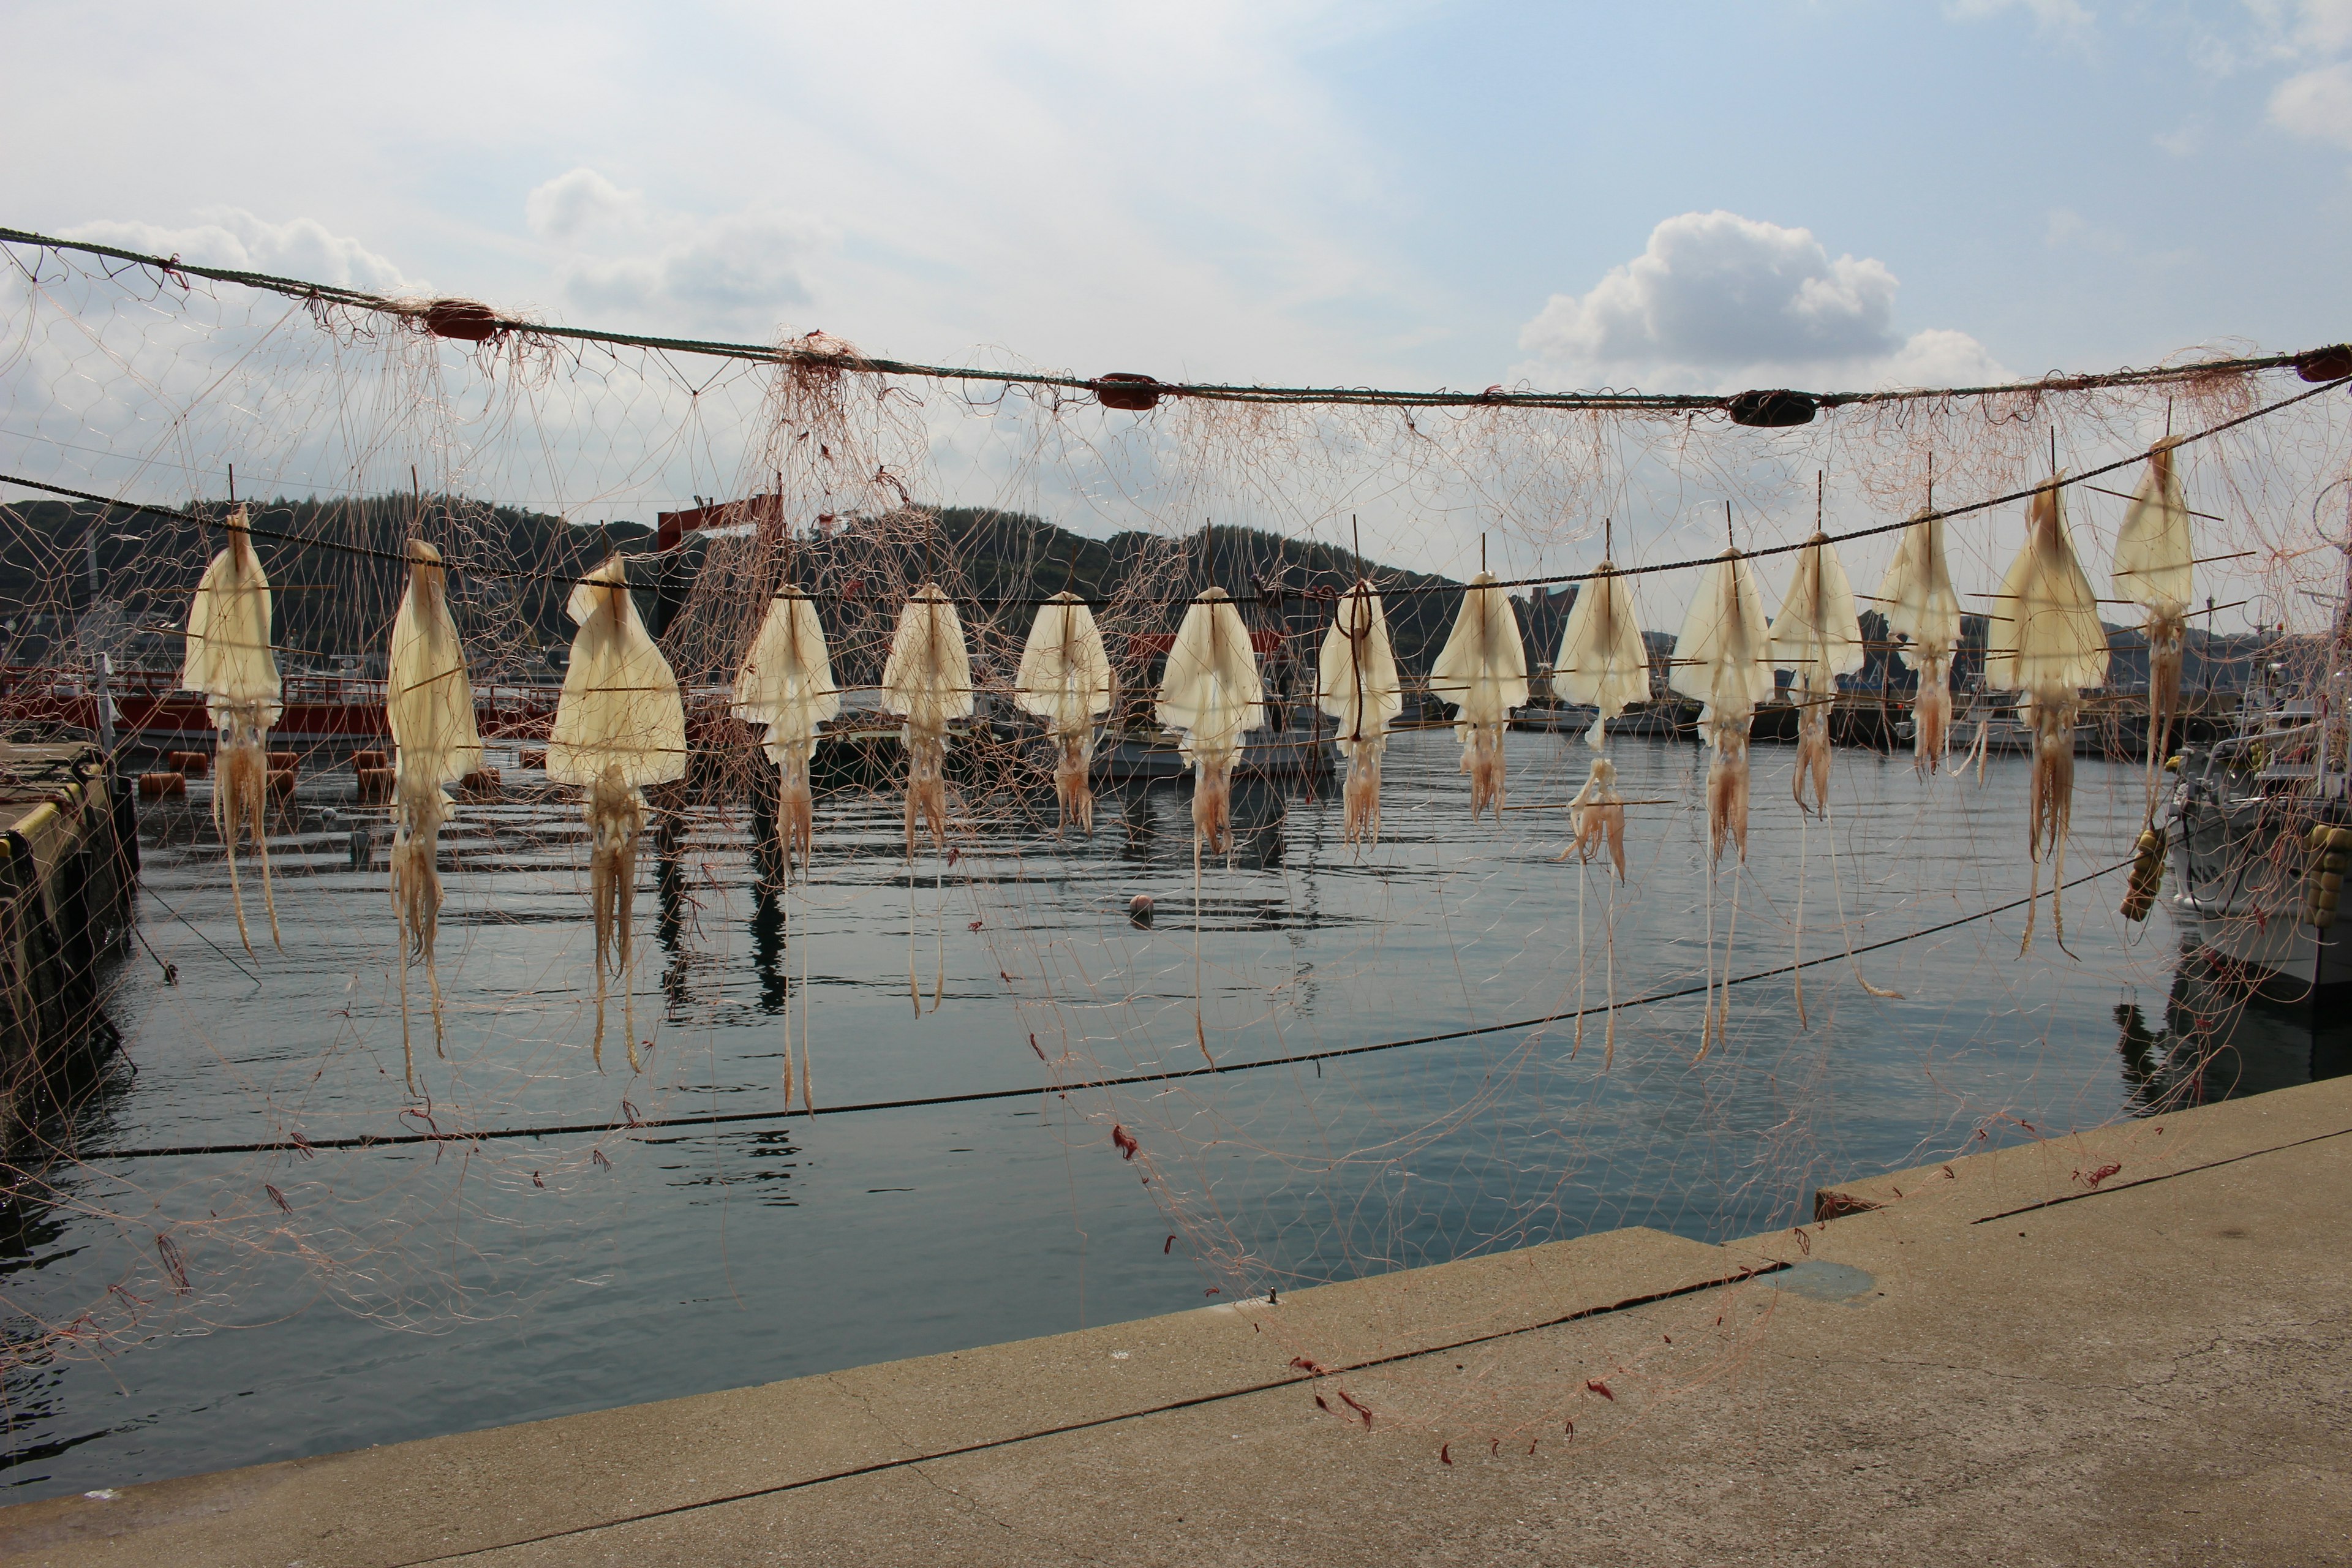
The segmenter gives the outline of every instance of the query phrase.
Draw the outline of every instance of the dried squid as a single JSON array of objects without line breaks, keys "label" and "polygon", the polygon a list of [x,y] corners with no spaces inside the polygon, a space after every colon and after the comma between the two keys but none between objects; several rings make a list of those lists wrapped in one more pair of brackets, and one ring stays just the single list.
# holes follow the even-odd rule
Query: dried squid
[{"label": "dried squid", "polygon": [[2187,614],[2194,594],[2194,550],[2189,514],[2174,462],[2174,441],[2158,443],[2149,453],[2147,471],[2131,500],[2115,545],[2112,581],[2116,595],[2139,605],[2146,611],[2145,628],[2148,650],[2148,721],[2147,755],[2150,774],[2150,813],[2154,805],[2153,784],[2168,727],[2179,705]]},{"label": "dried squid", "polygon": [[1961,607],[1952,584],[1945,546],[1944,521],[1939,514],[1923,511],[1904,532],[1895,558],[1876,591],[1892,635],[1903,639],[1895,651],[1917,669],[1918,684],[1914,710],[1915,771],[1930,772],[1940,765],[1948,747],[1951,715],[1950,677],[1953,654],[1961,636]]},{"label": "dried squid", "polygon": [[1230,779],[1245,735],[1264,723],[1264,692],[1251,640],[1236,606],[1222,589],[1212,585],[1189,605],[1167,658],[1156,708],[1159,723],[1182,735],[1181,756],[1194,767],[1196,782],[1192,809],[1196,843],[1215,853],[1230,848]]},{"label": "dried squid", "polygon": [[482,750],[465,655],[446,599],[445,574],[437,550],[419,539],[408,544],[409,583],[392,630],[385,712],[394,748],[394,842],[391,857],[391,891],[401,926],[404,1051],[410,1090],[415,1091],[414,1059],[408,1035],[406,966],[413,956],[426,966],[437,1054],[443,1053],[443,1005],[434,960],[442,889],[437,871],[437,833],[452,814],[452,801],[444,787],[482,766]]},{"label": "dried squid", "polygon": [[1039,608],[1016,673],[1014,700],[1020,708],[1045,720],[1055,750],[1055,781],[1062,820],[1066,824],[1075,819],[1085,832],[1092,834],[1094,802],[1089,782],[1097,721],[1110,710],[1112,700],[1112,674],[1102,637],[1088,605],[1074,593],[1063,590]]},{"label": "dried squid", "polygon": [[779,771],[778,827],[787,874],[797,858],[804,875],[813,843],[813,795],[810,773],[819,726],[839,714],[841,699],[831,670],[827,643],[814,602],[789,589],[773,599],[737,677],[731,713],[748,722],[765,726],[764,750]]},{"label": "dried squid", "polygon": [[1197,1042],[1213,1063],[1202,1015],[1201,869],[1202,849],[1229,849],[1231,776],[1243,747],[1242,736],[1264,724],[1264,692],[1251,641],[1237,608],[1221,588],[1210,586],[1187,609],[1167,658],[1155,710],[1160,724],[1182,735],[1181,753],[1195,769],[1193,819],[1195,1008]]},{"label": "dried squid", "polygon": [[1706,784],[1712,854],[1718,860],[1727,837],[1736,843],[1742,862],[1746,857],[1749,789],[1748,739],[1754,706],[1775,689],[1769,655],[1770,634],[1753,576],[1743,555],[1733,549],[1708,564],[1678,637],[1669,684],[1679,694],[1700,701],[1703,737],[1713,751]]},{"label": "dried squid", "polygon": [[928,583],[918,588],[905,605],[894,635],[882,680],[883,707],[902,719],[902,737],[910,759],[904,815],[907,851],[912,855],[919,815],[928,826],[935,847],[944,847],[948,822],[944,772],[950,722],[975,712],[971,670],[961,619],[955,606],[938,585]]},{"label": "dried squid", "polygon": [[591,898],[594,919],[597,1019],[594,1057],[600,1068],[609,974],[622,980],[631,1068],[638,1068],[630,975],[636,849],[646,822],[643,786],[682,778],[687,763],[683,707],[675,675],[642,624],[626,584],[625,562],[615,555],[594,569],[574,588],[565,610],[577,627],[550,742],[545,773],[550,782],[583,787],[591,842]]},{"label": "dried squid", "polygon": [[[2029,807],[2029,852],[2034,868],[2029,898],[2038,898],[2039,870],[2044,854],[2053,858],[2053,930],[2063,945],[2063,910],[2060,898],[2074,771],[2074,732],[2084,689],[2103,684],[2108,673],[2109,647],[2091,584],[2079,563],[2065,524],[2063,494],[2055,478],[2030,498],[2027,539],[2005,575],[2000,599],[2001,609],[1988,661],[1988,683],[2021,692],[2020,706],[2033,733],[2034,757]],[[2031,902],[2020,954],[2030,951],[2038,903]]]},{"label": "dried squid", "polygon": [[[908,754],[905,825],[909,903],[909,992],[918,1014],[922,1006],[914,970],[913,859],[918,816],[927,822],[935,848],[945,849],[949,815],[944,773],[950,721],[971,716],[976,710],[968,652],[959,613],[938,584],[927,583],[916,590],[902,610],[885,668],[881,689],[884,709],[902,718],[902,738]],[[943,904],[933,1005],[944,999]]]},{"label": "dried squid", "polygon": [[[1585,784],[1569,804],[1574,830],[1573,842],[1559,858],[1575,856],[1579,862],[1578,939],[1579,942],[1579,999],[1574,1046],[1580,1047],[1583,1033],[1584,921],[1582,868],[1596,848],[1605,847],[1621,883],[1626,878],[1624,800],[1617,788],[1614,762],[1604,755],[1594,758]],[[1607,1013],[1603,1071],[1613,1062],[1614,1020],[1613,944],[1615,887],[1611,885],[1605,931]]]},{"label": "dried squid", "polygon": [[211,561],[195,591],[189,614],[181,687],[205,695],[209,717],[220,736],[213,814],[226,847],[237,928],[249,956],[252,952],[238,881],[236,842],[240,826],[247,828],[260,860],[263,893],[274,942],[281,948],[268,866],[266,819],[268,784],[267,734],[282,714],[280,680],[270,639],[272,610],[268,581],[251,542],[246,509],[239,506],[227,521],[228,545]]},{"label": "dried squid", "polygon": [[1706,779],[1710,844],[1707,946],[1709,999],[1698,1057],[1705,1058],[1713,1039],[1727,1026],[1729,960],[1738,916],[1738,881],[1734,881],[1729,931],[1727,936],[1725,991],[1719,1006],[1714,995],[1713,880],[1727,838],[1736,843],[1741,863],[1746,861],[1749,796],[1749,731],[1755,704],[1774,689],[1769,659],[1769,632],[1754,580],[1745,557],[1734,548],[1708,565],[1678,636],[1670,685],[1678,693],[1701,701],[1701,732],[1713,752]]},{"label": "dried squid", "polygon": [[1792,695],[1800,705],[1800,737],[1791,792],[1801,809],[1807,808],[1807,785],[1811,785],[1811,812],[1826,814],[1831,755],[1829,723],[1838,677],[1859,671],[1866,659],[1853,595],[1846,574],[1826,534],[1818,531],[1798,555],[1795,570],[1770,632],[1773,663],[1792,669]]},{"label": "dried squid", "polygon": [[1616,789],[1616,766],[1608,757],[1594,758],[1586,784],[1569,803],[1572,815],[1574,838],[1567,853],[1574,855],[1581,861],[1588,861],[1595,848],[1605,848],[1621,881],[1626,875],[1624,846],[1625,819],[1622,795]]},{"label": "dried squid", "polygon": [[1319,707],[1339,725],[1338,744],[1348,763],[1343,795],[1343,840],[1349,844],[1378,838],[1380,772],[1390,726],[1402,710],[1402,689],[1381,599],[1369,582],[1360,581],[1339,598],[1333,623],[1322,643],[1318,664]]},{"label": "dried squid", "polygon": [[1432,671],[1431,688],[1442,700],[1456,703],[1455,731],[1465,749],[1460,771],[1471,774],[1473,817],[1491,804],[1498,820],[1505,798],[1504,734],[1512,710],[1529,699],[1525,651],[1514,606],[1491,574],[1481,572],[1467,584],[1455,622]]},{"label": "dried squid", "polygon": [[[811,770],[819,726],[837,715],[842,702],[830,668],[828,647],[815,605],[806,595],[788,589],[774,597],[737,678],[732,712],[748,722],[765,725],[764,751],[779,771],[777,826],[787,885],[783,900],[785,941],[790,944],[791,875],[796,859],[805,879],[813,848],[814,825]],[[801,1092],[803,1108],[813,1113],[813,1078],[808,1069],[807,947],[803,942],[801,1016]],[[788,995],[784,1011],[783,1098],[789,1107],[794,1084],[792,1015]]]},{"label": "dried squid", "polygon": [[1605,725],[1632,703],[1650,697],[1650,665],[1626,581],[1605,558],[1580,591],[1569,615],[1554,671],[1554,688],[1569,701],[1591,704],[1599,710],[1585,741],[1595,751],[1605,745]]}]

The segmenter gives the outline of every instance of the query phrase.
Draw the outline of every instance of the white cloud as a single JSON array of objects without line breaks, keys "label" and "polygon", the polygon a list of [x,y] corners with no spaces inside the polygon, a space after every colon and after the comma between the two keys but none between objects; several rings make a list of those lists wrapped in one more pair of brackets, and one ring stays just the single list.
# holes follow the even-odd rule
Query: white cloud
[{"label": "white cloud", "polygon": [[240,208],[201,209],[196,226],[175,228],[138,221],[97,221],[64,230],[66,236],[226,268],[264,272],[383,293],[425,292],[425,283],[404,274],[396,264],[352,237],[334,234],[318,221],[305,217],[273,224]]},{"label": "white cloud", "polygon": [[2272,122],[2293,134],[2352,147],[2352,61],[2340,63],[2300,73],[2279,84],[2268,102]]},{"label": "white cloud", "polygon": [[1989,353],[1964,333],[1945,330],[1902,337],[1893,325],[1897,278],[1877,258],[1832,258],[1812,233],[1718,211],[1685,214],[1658,224],[1641,256],[1612,269],[1584,295],[1556,295],[1520,332],[1520,346],[1538,361],[1526,371],[1538,379],[1739,386],[1778,377],[1822,382],[1826,378],[1918,382],[1981,379],[1999,373]]},{"label": "white cloud", "polygon": [[838,243],[835,230],[816,218],[777,209],[750,209],[701,224],[662,224],[671,241],[638,254],[573,258],[557,271],[565,294],[584,310],[671,320],[706,329],[754,329],[764,340],[789,311],[809,305],[817,294],[808,268]]},{"label": "white cloud", "polygon": [[579,166],[533,189],[525,199],[525,217],[532,232],[541,238],[558,243],[571,243],[593,231],[630,226],[641,216],[644,207],[642,192],[623,190],[597,170]]}]

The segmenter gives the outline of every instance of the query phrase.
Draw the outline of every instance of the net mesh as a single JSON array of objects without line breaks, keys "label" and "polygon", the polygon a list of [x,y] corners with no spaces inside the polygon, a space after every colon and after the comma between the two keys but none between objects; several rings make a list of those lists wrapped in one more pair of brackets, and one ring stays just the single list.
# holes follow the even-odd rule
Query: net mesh
[{"label": "net mesh", "polygon": [[[2023,952],[2030,780],[2011,695],[1981,689],[2032,486],[2069,474],[2074,547],[2099,584],[2143,454],[2174,435],[2200,555],[2179,735],[2231,733],[2244,691],[2317,694],[2317,726],[2246,750],[2238,771],[2326,760],[2337,667],[2347,421],[2290,369],[2198,369],[2150,377],[1844,404],[1800,426],[1756,429],[1707,409],[1170,395],[1133,411],[1003,359],[992,382],[880,369],[838,339],[786,333],[772,354],[501,331],[478,342],[437,333],[423,310],[284,292],[18,241],[0,275],[0,468],[23,494],[0,508],[0,705],[22,735],[109,716],[135,769],[211,746],[201,702],[174,692],[192,591],[240,503],[274,588],[295,785],[268,806],[282,950],[237,944],[206,774],[145,805],[139,947],[103,974],[100,1011],[129,1048],[20,1133],[12,1158],[20,1259],[71,1231],[74,1263],[0,1277],[0,1379],[23,1432],[64,1370],[174,1334],[354,1315],[413,1331],[579,1310],[584,1281],[663,1266],[644,1228],[737,1189],[787,1205],[830,1140],[887,1174],[905,1101],[1016,1096],[1019,1152],[1068,1173],[1060,1226],[1119,1237],[1110,1271],[1150,1272],[1164,1304],[1272,1299],[1256,1320],[1314,1367],[1360,1364],[1394,1349],[1381,1328],[1295,1324],[1280,1297],[1306,1286],[1638,1224],[1714,1242],[1806,1223],[1818,1181],[2221,1094],[2248,1075],[2247,995],[2183,961],[2183,926],[2118,913],[2133,847],[2171,782],[2140,742],[2147,666],[2138,609],[2101,593],[2114,668],[2084,711],[2072,810],[2064,927]],[[1793,709],[1760,709],[1746,860],[1709,854],[1707,756],[1665,689],[1672,639],[1652,635],[1657,702],[1609,744],[1627,807],[1627,878],[1563,854],[1594,752],[1547,686],[1575,581],[1609,549],[1648,628],[1678,626],[1706,559],[1747,551],[1772,605],[1817,529],[1834,536],[1857,589],[1879,581],[1906,518],[1940,503],[1964,607],[1954,758],[1915,771],[1901,731],[1913,681],[1864,598],[1865,667],[1841,683],[1827,811],[1793,801]],[[543,766],[577,581],[613,552],[687,698],[688,776],[655,790],[634,987],[643,1070],[593,1061],[589,825]],[[381,747],[385,648],[413,537],[441,552],[495,779],[472,780],[442,837],[446,1044],[404,1088],[400,943],[385,889],[390,823],[356,773]],[[1231,853],[1198,855],[1183,766],[1151,715],[1161,660],[1190,603],[1215,584],[1241,607],[1279,740],[1242,766]],[[729,702],[746,650],[779,594],[815,602],[845,708],[818,748],[813,854],[793,868],[777,847],[775,766]],[[1408,695],[1386,756],[1378,839],[1344,843],[1316,662],[1337,595],[1368,574],[1381,593]],[[876,689],[903,605],[927,581],[958,603],[980,711],[950,742],[949,832],[908,845],[901,731]],[[1115,674],[1090,836],[1065,825],[1045,738],[1010,698],[1036,606],[1066,588],[1092,604]],[[1588,1378],[1664,1396],[1688,1381],[1596,1339],[1594,1366],[1540,1386],[1463,1388],[1402,1364],[1352,1384],[1333,1413],[1518,1447],[1562,1428]],[[1476,820],[1433,659],[1477,570],[1511,584],[1535,690],[1506,741],[1503,803]],[[2242,857],[2242,920],[2307,902],[2318,863],[2298,830]],[[1727,1366],[1759,1306],[1689,1306]],[[981,1205],[979,1235],[1045,1224],[1036,1211]],[[615,1178],[631,1163],[673,1173],[649,1188]]]}]

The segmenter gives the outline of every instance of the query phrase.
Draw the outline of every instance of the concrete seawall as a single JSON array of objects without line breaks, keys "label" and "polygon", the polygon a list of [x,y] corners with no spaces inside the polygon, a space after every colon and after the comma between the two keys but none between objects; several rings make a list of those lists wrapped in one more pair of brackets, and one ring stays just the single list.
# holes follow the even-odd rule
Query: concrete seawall
[{"label": "concrete seawall", "polygon": [[0,1559],[28,1564],[224,1564],[947,1563],[2352,1563],[2352,1080],[2333,1080],[1824,1189],[1817,1223],[1717,1247],[1637,1228],[1285,1296],[751,1388],[0,1510]]},{"label": "concrete seawall", "polygon": [[0,742],[0,1151],[16,1145],[47,1106],[67,1098],[112,1043],[97,1011],[101,967],[128,940],[138,863],[134,802],[109,774],[100,750],[85,742],[20,744]]}]

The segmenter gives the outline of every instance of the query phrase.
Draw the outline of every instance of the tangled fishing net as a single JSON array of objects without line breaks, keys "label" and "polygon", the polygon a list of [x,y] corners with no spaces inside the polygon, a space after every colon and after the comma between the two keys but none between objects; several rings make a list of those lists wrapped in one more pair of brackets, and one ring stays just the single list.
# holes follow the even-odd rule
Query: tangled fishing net
[{"label": "tangled fishing net", "polygon": [[[1088,1256],[1174,1306],[1264,1298],[1367,1274],[1640,1224],[1716,1242],[1806,1222],[1818,1180],[1937,1155],[2210,1093],[2242,994],[2182,991],[2183,945],[2165,917],[2123,908],[2170,743],[2258,688],[2335,689],[2351,428],[2335,361],[2194,354],[2145,374],[1959,392],[1796,401],[1286,392],[891,365],[819,332],[740,350],[552,330],[466,306],[278,287],[19,237],[0,244],[0,703],[20,737],[111,715],[134,772],[198,751],[218,760],[143,809],[140,932],[102,985],[124,1052],[11,1144],[12,1223],[76,1227],[72,1269],[0,1277],[0,1381],[20,1407],[60,1368],[205,1325],[346,1313],[413,1331],[550,1311],[627,1257],[648,1199],[620,1197],[621,1170],[711,1128],[790,1142],[804,1162],[928,1100],[997,1095],[1072,1183],[1060,1214],[994,1212],[989,1225],[1085,1230],[1099,1193],[1126,1192]],[[1454,1390],[1402,1373],[1336,1414],[1519,1442],[1560,1425],[1558,1388]],[[273,666],[208,672],[207,616],[258,607]],[[2166,1029],[2135,1015],[2116,1089],[2116,997],[2174,998]],[[712,1133],[711,1182],[787,1177]],[[1381,1351],[1381,1347],[1299,1335],[1300,1364],[1341,1365]],[[2307,868],[2293,846],[2247,873],[2291,893]],[[244,922],[258,890],[284,951]]]}]

